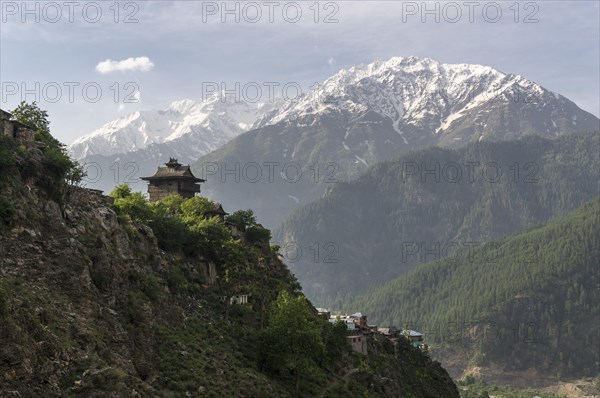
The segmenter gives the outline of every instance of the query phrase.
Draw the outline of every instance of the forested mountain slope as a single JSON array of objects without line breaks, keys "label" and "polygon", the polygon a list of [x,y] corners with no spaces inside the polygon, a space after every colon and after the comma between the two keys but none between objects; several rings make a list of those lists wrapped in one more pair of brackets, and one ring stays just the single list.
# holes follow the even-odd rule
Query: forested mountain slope
[{"label": "forested mountain slope", "polygon": [[370,287],[390,280],[413,268],[416,264],[431,261],[456,252],[461,252],[537,224],[576,208],[598,194],[598,177],[600,173],[600,142],[598,132],[579,135],[570,135],[551,140],[535,137],[496,143],[475,143],[457,150],[433,148],[412,152],[395,160],[373,166],[362,176],[349,182],[336,184],[322,198],[295,211],[275,233],[274,237],[288,253],[288,263],[310,298],[318,304],[336,306],[335,296],[342,300],[347,296],[356,295]]},{"label": "forested mountain slope", "polygon": [[476,366],[495,370],[491,372],[534,371],[547,377],[562,376],[577,377],[598,375],[600,345],[598,325],[600,321],[600,196],[578,209],[550,221],[543,226],[531,228],[475,250],[469,255],[452,256],[438,261],[419,266],[414,270],[380,287],[373,289],[347,302],[347,310],[360,310],[370,315],[370,319],[381,324],[409,325],[424,332],[434,348],[434,357],[463,370]]}]

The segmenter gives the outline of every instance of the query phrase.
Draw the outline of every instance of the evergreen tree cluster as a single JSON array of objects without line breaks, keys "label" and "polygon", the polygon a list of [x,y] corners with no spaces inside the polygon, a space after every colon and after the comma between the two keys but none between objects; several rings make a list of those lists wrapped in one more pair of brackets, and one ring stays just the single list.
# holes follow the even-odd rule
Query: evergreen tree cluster
[{"label": "evergreen tree cluster", "polygon": [[580,208],[543,225],[508,237],[495,244],[489,244],[475,250],[472,256],[453,256],[423,265],[396,279],[348,301],[346,307],[349,311],[358,309],[369,314],[370,319],[381,324],[408,325],[425,333],[427,341],[439,350],[467,347],[474,365],[485,365],[491,362],[505,364],[507,369],[520,370],[534,368],[560,376],[594,376],[598,373],[600,345],[598,334],[598,315],[600,307],[598,260],[600,256],[600,196]]}]

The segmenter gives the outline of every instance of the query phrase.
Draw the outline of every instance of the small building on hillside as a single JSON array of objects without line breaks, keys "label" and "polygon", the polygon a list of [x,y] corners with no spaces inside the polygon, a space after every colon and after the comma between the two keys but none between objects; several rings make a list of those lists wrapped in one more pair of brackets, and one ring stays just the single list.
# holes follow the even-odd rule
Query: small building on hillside
[{"label": "small building on hillside", "polygon": [[367,316],[359,312],[358,312],[349,316],[348,318],[354,321],[356,324],[358,328],[363,329],[368,328]]},{"label": "small building on hillside", "polygon": [[142,177],[142,180],[148,181],[148,192],[150,202],[154,202],[165,198],[171,195],[178,194],[185,198],[191,198],[200,192],[200,183],[206,180],[195,177],[192,172],[189,165],[184,166],[177,161],[177,159],[170,158],[169,162],[165,163],[165,167],[158,167],[157,171],[153,176],[147,177]]},{"label": "small building on hillside", "polygon": [[378,333],[386,337],[391,338],[398,337],[400,331],[397,327],[393,326],[390,326],[386,327],[379,327],[378,329]]},{"label": "small building on hillside", "polygon": [[418,348],[424,344],[424,336],[422,333],[412,330],[402,330],[402,335],[406,337],[410,342],[413,347]]},{"label": "small building on hillside", "polygon": [[367,346],[367,338],[366,336],[358,335],[350,335],[352,336],[347,336],[348,341],[354,351],[360,353],[364,355],[368,355]]},{"label": "small building on hillside", "polygon": [[221,204],[220,203],[216,203],[214,208],[205,212],[205,216],[211,218],[209,217],[213,217],[217,216],[223,223],[225,220],[225,216],[229,214],[230,213],[225,212]]},{"label": "small building on hillside", "polygon": [[35,142],[35,132],[32,127],[13,119],[13,115],[5,111],[0,109],[0,131],[3,136],[12,138],[16,140],[27,142]]}]

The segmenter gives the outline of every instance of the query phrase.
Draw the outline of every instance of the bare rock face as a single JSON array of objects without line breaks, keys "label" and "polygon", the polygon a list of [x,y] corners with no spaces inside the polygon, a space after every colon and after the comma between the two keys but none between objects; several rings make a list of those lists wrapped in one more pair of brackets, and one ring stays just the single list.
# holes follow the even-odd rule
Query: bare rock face
[{"label": "bare rock face", "polygon": [[44,215],[54,221],[62,224],[64,223],[63,216],[60,206],[54,200],[49,200],[43,204],[43,211]]}]

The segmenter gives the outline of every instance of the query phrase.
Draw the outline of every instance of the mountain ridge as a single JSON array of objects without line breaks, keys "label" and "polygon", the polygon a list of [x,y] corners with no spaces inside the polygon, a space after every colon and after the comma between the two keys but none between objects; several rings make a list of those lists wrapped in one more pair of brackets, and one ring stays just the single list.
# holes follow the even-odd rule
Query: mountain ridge
[{"label": "mountain ridge", "polygon": [[[307,296],[324,306],[336,305],[348,295],[358,294],[370,286],[379,284],[396,277],[420,263],[440,258],[460,250],[467,252],[473,243],[483,244],[545,221],[574,208],[597,194],[597,183],[600,172],[598,133],[565,135],[554,140],[532,137],[512,141],[492,142],[477,142],[459,149],[432,148],[409,152],[396,160],[379,163],[357,179],[336,184],[319,199],[297,209],[274,232],[274,240],[288,250],[288,264],[303,285]],[[333,243],[328,252],[336,255],[326,262],[324,246]],[[320,248],[321,257],[311,256],[316,243]],[[489,171],[500,170],[502,174],[493,180]],[[298,246],[304,256],[294,257]],[[473,166],[473,173],[469,176],[468,163]]]},{"label": "mountain ridge", "polygon": [[[284,104],[258,121],[254,129],[240,135],[218,149],[200,158],[194,167],[195,173],[202,174],[206,164],[216,164],[231,168],[236,162],[243,166],[253,162],[278,163],[280,168],[291,163],[305,175],[312,175],[314,167],[324,168],[334,164],[336,180],[346,180],[359,175],[373,164],[395,158],[408,151],[436,145],[450,148],[463,146],[471,142],[508,140],[530,135],[538,135],[549,138],[571,133],[597,130],[600,122],[596,117],[580,109],[567,99],[517,75],[504,74],[490,67],[446,64],[414,58],[399,58],[339,72],[317,89]],[[288,185],[283,179],[233,182],[223,179],[207,182],[205,193],[230,208],[239,208],[242,204],[234,200],[243,192],[252,192],[252,206],[268,226],[275,227],[295,208],[321,196],[327,188],[326,181],[305,179]]]},{"label": "mountain ridge", "polygon": [[224,142],[249,129],[256,119],[261,106],[257,104],[253,105],[216,92],[215,94],[200,103],[189,99],[174,101],[165,109],[153,111],[149,110],[133,112],[105,124],[94,131],[79,138],[68,146],[69,153],[77,160],[94,155],[114,155],[143,149],[152,144],[160,144],[184,138],[190,134],[199,141],[194,149],[195,157],[213,150]]}]

